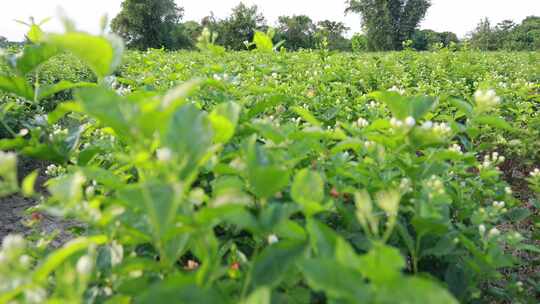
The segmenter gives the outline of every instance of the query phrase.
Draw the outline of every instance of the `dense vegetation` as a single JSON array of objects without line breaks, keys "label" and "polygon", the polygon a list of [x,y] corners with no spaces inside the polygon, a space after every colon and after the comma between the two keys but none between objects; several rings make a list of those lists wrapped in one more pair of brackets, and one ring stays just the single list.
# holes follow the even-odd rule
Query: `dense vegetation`
[{"label": "dense vegetation", "polygon": [[[116,38],[73,32],[46,35],[34,24],[27,36],[32,43],[6,53],[0,69],[0,119],[3,137],[0,144],[0,196],[24,195],[40,202],[34,210],[81,222],[74,239],[57,249],[47,245],[55,235],[35,233],[29,240],[13,234],[4,239],[0,253],[0,303],[84,303],[459,303],[503,302],[534,303],[540,290],[538,273],[538,238],[540,187],[540,117],[539,53],[482,53],[444,49],[430,53],[403,52],[366,54],[334,53],[327,48],[316,51],[276,52],[269,35],[255,31],[251,52],[227,52],[215,43],[216,37],[207,29],[197,41],[200,52],[132,51],[122,54],[122,43]],[[46,193],[33,189],[38,171],[18,180],[16,167],[17,156],[48,160]]]}]

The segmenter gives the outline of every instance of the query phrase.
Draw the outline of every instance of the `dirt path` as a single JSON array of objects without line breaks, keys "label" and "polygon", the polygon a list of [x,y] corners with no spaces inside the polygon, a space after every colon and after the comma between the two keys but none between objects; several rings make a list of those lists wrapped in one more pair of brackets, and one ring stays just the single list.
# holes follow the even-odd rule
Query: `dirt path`
[{"label": "dirt path", "polygon": [[[37,204],[36,199],[26,198],[19,194],[15,194],[4,198],[0,198],[0,242],[7,234],[19,234],[28,235],[33,232],[40,232],[46,234],[50,234],[58,232],[58,235],[52,243],[54,247],[61,245],[67,240],[71,238],[69,228],[75,225],[73,222],[59,220],[59,219],[39,213],[29,214],[27,210]],[[47,179],[45,172],[47,163],[39,161],[31,160],[19,157],[18,162],[18,176],[20,180],[35,170],[39,173],[36,182],[35,190],[42,195],[48,195],[44,185]],[[33,218],[39,219],[38,224],[32,227],[26,224]]]}]

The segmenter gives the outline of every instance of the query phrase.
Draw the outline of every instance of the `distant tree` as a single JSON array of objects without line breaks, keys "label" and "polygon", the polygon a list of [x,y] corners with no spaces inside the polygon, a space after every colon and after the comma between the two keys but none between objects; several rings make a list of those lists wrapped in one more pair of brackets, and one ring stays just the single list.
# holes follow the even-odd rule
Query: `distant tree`
[{"label": "distant tree", "polygon": [[255,5],[249,7],[242,3],[241,3],[233,9],[231,15],[227,18],[217,23],[217,31],[219,35],[217,42],[222,45],[223,45],[232,50],[242,50],[246,48],[245,41],[251,42],[253,38],[255,31],[259,30],[265,32],[267,28],[264,16],[258,11],[258,7]]},{"label": "distant tree", "polygon": [[220,23],[215,16],[213,12],[211,12],[210,15],[203,17],[200,24],[201,24],[202,28],[207,28],[212,32],[218,32],[220,25]]},{"label": "distant tree", "polygon": [[6,37],[0,36],[0,47],[3,47],[7,45],[8,41],[8,39]]},{"label": "distant tree", "polygon": [[498,43],[494,34],[494,31],[488,18],[483,18],[476,27],[474,31],[470,35],[470,42],[472,47],[476,49],[490,51],[498,49]]},{"label": "distant tree", "polygon": [[436,45],[442,45],[443,47],[447,47],[451,45],[451,43],[458,43],[459,40],[456,34],[451,32],[437,32],[429,29],[427,30],[416,30],[411,38],[412,42],[412,48],[421,51],[429,50],[431,48]]},{"label": "distant tree", "polygon": [[313,21],[306,15],[297,15],[293,16],[280,16],[278,20],[277,32],[275,37],[277,41],[285,40],[284,47],[290,50],[307,49],[315,48],[315,34],[317,27]]},{"label": "distant tree", "polygon": [[361,33],[357,33],[352,36],[351,41],[351,47],[353,52],[363,52],[368,51],[368,40],[366,35]]},{"label": "distant tree", "polygon": [[120,13],[112,20],[111,26],[112,31],[123,37],[129,47],[140,49],[155,48],[165,47],[166,48],[177,48],[174,32],[176,31],[183,14],[183,8],[177,6],[174,0],[123,0]]},{"label": "distant tree", "polygon": [[347,7],[346,12],[360,13],[363,27],[368,39],[368,47],[372,50],[397,50],[402,48],[402,43],[406,40],[411,39],[420,22],[424,17],[431,4],[431,0],[346,0]]},{"label": "distant tree", "polygon": [[198,22],[194,21],[187,21],[176,26],[174,30],[170,33],[173,44],[172,48],[177,49],[194,49],[198,38],[202,32],[203,28]]},{"label": "distant tree", "polygon": [[351,41],[344,36],[349,29],[344,23],[327,20],[317,22],[317,30],[316,35],[319,40],[320,41],[324,39],[328,42],[328,46],[330,50],[351,51]]},{"label": "distant tree", "polygon": [[540,51],[540,17],[536,16],[530,16],[523,20],[521,24],[514,29],[512,37],[514,41],[513,44],[513,50]]}]

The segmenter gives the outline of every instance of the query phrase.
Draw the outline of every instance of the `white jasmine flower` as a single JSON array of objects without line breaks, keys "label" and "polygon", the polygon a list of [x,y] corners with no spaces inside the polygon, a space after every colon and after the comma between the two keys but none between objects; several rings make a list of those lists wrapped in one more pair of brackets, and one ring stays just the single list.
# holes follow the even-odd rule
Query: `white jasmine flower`
[{"label": "white jasmine flower", "polygon": [[172,158],[172,150],[168,148],[160,148],[162,149],[158,149],[156,152],[157,159],[161,162],[169,162]]},{"label": "white jasmine flower", "polygon": [[405,123],[408,127],[412,127],[416,125],[416,120],[412,117],[410,116],[405,119]]},{"label": "white jasmine flower", "polygon": [[458,146],[460,145],[454,143],[454,144],[451,145],[449,149],[450,151],[460,154],[462,154],[462,150],[461,146]]},{"label": "white jasmine flower", "polygon": [[488,237],[491,238],[496,237],[500,235],[500,231],[496,228],[492,228],[488,233]]},{"label": "white jasmine flower", "polygon": [[369,123],[366,119],[362,118],[358,118],[357,122],[356,123],[358,127],[363,128],[368,126],[369,124]]},{"label": "white jasmine flower", "polygon": [[485,225],[483,224],[482,224],[478,226],[478,229],[481,236],[485,235],[486,229]]},{"label": "white jasmine flower", "polygon": [[10,234],[6,236],[5,236],[2,243],[2,249],[7,252],[9,252],[21,250],[25,248],[25,241],[23,237],[21,235],[17,234]]},{"label": "white jasmine flower", "polygon": [[476,107],[477,111],[482,112],[486,112],[492,109],[500,104],[501,100],[501,98],[497,96],[495,91],[492,89],[486,90],[488,91],[479,90],[475,92],[474,96],[476,103]]},{"label": "white jasmine flower", "polygon": [[42,289],[44,288],[37,287],[36,288],[28,289],[24,292],[26,302],[29,303],[42,303],[46,300],[47,294],[46,290]]},{"label": "white jasmine flower", "polygon": [[503,201],[497,202],[499,201],[494,201],[492,204],[492,206],[498,209],[501,209],[505,207],[505,202]]},{"label": "white jasmine flower", "polygon": [[403,126],[403,122],[402,121],[395,118],[392,118],[390,121],[390,123],[392,127],[397,129],[402,127]]},{"label": "white jasmine flower", "polygon": [[31,258],[27,255],[26,254],[21,256],[20,255],[19,262],[21,265],[22,266],[26,268],[30,266],[31,260]]},{"label": "white jasmine flower", "polygon": [[405,94],[405,90],[401,88],[399,88],[395,86],[394,86],[387,91],[389,91],[399,93],[397,94],[403,95]]},{"label": "white jasmine flower", "polygon": [[422,128],[427,130],[432,128],[433,126],[433,122],[429,121],[427,121],[423,123],[421,127],[422,127]]},{"label": "white jasmine flower", "polygon": [[76,268],[77,272],[82,276],[87,276],[92,273],[93,267],[93,262],[89,255],[84,255],[77,261]]},{"label": "white jasmine flower", "polygon": [[19,136],[26,136],[29,132],[29,130],[25,128],[21,129],[19,132]]},{"label": "white jasmine flower", "polygon": [[278,237],[274,234],[270,234],[267,239],[269,245],[274,244],[278,242],[279,241]]}]

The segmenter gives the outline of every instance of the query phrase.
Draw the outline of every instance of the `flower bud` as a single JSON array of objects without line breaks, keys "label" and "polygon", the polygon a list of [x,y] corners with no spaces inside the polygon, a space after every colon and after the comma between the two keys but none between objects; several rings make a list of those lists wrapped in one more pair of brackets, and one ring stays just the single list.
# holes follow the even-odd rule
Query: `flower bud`
[{"label": "flower bud", "polygon": [[76,266],[76,269],[79,275],[83,276],[87,276],[90,275],[93,269],[93,260],[87,255],[85,255],[78,259]]}]

